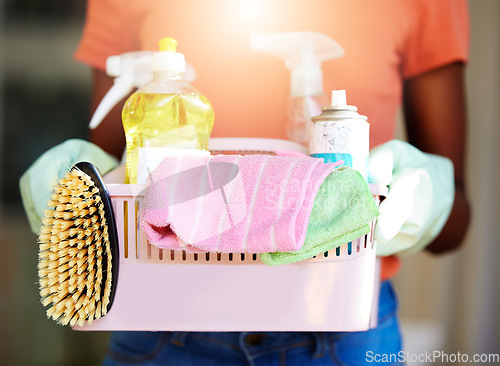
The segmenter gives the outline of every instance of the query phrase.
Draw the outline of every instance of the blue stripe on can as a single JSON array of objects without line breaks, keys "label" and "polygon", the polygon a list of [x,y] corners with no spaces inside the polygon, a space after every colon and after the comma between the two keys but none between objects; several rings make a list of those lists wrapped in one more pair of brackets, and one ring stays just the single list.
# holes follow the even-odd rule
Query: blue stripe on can
[{"label": "blue stripe on can", "polygon": [[324,163],[334,163],[340,160],[341,160],[345,161],[343,165],[353,167],[353,158],[351,154],[347,153],[317,153],[309,155],[316,158],[322,158],[324,159]]}]

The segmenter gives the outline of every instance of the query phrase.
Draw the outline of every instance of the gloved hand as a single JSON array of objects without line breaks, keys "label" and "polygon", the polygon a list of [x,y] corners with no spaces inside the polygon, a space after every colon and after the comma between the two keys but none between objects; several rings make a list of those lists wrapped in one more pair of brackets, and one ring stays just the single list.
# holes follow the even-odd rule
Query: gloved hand
[{"label": "gloved hand", "polygon": [[422,250],[435,239],[442,229],[448,218],[454,202],[454,170],[452,162],[447,158],[422,152],[413,146],[405,142],[397,140],[392,140],[375,148],[370,152],[369,161],[369,182],[388,185],[389,193],[379,207],[380,215],[377,220],[374,235],[377,245],[377,255],[386,256],[394,254],[413,254]]},{"label": "gloved hand", "polygon": [[24,208],[30,224],[31,229],[36,235],[40,232],[41,220],[44,215],[44,210],[48,208],[47,204],[50,200],[53,189],[59,179],[65,175],[74,164],[83,161],[87,161],[93,164],[104,174],[118,165],[118,160],[108,154],[97,146],[87,141],[78,139],[70,139],[50,149],[40,156],[28,169],[21,177],[19,182],[21,195]]}]

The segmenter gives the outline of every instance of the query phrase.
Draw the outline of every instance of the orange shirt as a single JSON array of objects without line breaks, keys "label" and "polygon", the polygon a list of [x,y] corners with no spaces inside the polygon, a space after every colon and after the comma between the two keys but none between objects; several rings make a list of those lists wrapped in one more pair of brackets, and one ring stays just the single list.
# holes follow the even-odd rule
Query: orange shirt
[{"label": "orange shirt", "polygon": [[289,92],[290,73],[281,59],[249,49],[249,34],[256,32],[316,31],[334,38],[345,50],[345,57],[324,62],[322,66],[324,74],[324,89],[327,94],[334,89],[346,89],[348,104],[357,106],[360,113],[367,116],[371,126],[370,142],[371,148],[393,138],[397,112],[401,103],[403,80],[456,61],[466,61],[468,56],[468,20],[466,0],[205,0],[168,1],[164,0],[89,0],[87,18],[82,39],[75,54],[75,59],[104,71],[107,56],[140,50],[157,50],[157,40],[167,36],[175,38],[178,42],[177,49],[196,70],[197,78],[193,84],[212,102],[215,112],[215,121],[212,136],[285,138],[286,103]]}]

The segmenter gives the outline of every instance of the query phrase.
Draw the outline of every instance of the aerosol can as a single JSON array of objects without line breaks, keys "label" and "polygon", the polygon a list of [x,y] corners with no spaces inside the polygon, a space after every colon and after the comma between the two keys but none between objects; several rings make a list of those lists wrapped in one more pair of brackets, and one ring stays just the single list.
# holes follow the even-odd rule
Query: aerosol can
[{"label": "aerosol can", "polygon": [[369,138],[369,124],[366,116],[358,114],[356,106],[347,105],[346,90],[332,90],[331,105],[324,108],[321,114],[312,118],[313,123],[312,125],[310,145],[310,156],[324,158],[326,163],[331,163],[343,160],[345,165],[350,166],[360,172],[363,177],[367,180],[368,170]]}]

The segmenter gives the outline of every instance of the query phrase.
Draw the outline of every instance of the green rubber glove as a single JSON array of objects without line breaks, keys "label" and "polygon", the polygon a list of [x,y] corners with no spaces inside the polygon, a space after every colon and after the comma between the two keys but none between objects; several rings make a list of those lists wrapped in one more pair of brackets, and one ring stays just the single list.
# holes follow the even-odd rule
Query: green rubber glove
[{"label": "green rubber glove", "polygon": [[36,235],[40,232],[41,220],[44,215],[44,210],[48,208],[47,204],[50,200],[53,189],[59,179],[65,175],[71,168],[75,164],[82,161],[86,161],[95,165],[103,175],[118,166],[118,160],[114,158],[96,145],[84,140],[76,139],[70,139],[50,149],[41,155],[27,170],[21,177],[19,182],[21,195],[23,204],[31,229]]},{"label": "green rubber glove", "polygon": [[451,160],[441,156],[425,153],[405,142],[397,140],[392,140],[375,148],[370,152],[369,161],[370,182],[383,184],[389,186],[389,193],[379,207],[380,215],[377,220],[374,235],[377,245],[377,254],[383,256],[395,254],[413,254],[422,250],[436,238],[441,231],[449,216],[454,202],[454,169]]}]

